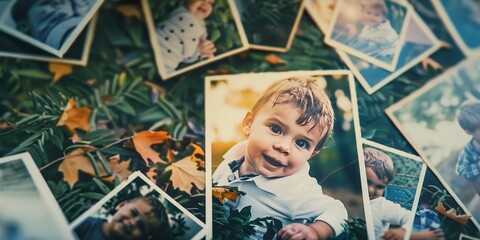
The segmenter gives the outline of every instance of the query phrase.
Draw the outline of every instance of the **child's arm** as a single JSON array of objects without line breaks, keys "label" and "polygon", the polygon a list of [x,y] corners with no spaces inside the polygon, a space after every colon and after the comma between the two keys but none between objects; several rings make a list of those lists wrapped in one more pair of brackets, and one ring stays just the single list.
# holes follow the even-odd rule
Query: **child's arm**
[{"label": "child's arm", "polygon": [[199,49],[201,57],[202,56],[207,56],[208,58],[212,58],[217,49],[216,48],[213,42],[209,40],[201,40],[199,44]]},{"label": "child's arm", "polygon": [[386,231],[384,233],[381,237],[382,239],[397,240],[403,240],[405,235],[406,229],[402,228],[394,228]]},{"label": "child's arm", "polygon": [[475,163],[469,163],[471,162],[470,158],[471,158],[465,149],[460,153],[460,154],[457,161],[456,167],[456,171],[457,175],[464,177],[468,179],[472,179],[480,174],[480,161],[479,161]]},{"label": "child's arm", "polygon": [[333,235],[334,233],[333,229],[326,223],[322,221],[316,221],[309,225],[299,224],[301,223],[295,223],[287,225],[280,230],[277,234],[277,239],[285,240],[294,239],[326,239]]}]

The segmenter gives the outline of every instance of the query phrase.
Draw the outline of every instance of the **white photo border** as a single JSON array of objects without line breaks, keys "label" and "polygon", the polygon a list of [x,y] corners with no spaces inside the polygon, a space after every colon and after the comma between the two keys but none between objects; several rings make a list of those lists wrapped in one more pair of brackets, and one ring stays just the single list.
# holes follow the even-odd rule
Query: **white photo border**
[{"label": "white photo border", "polygon": [[155,25],[151,11],[148,1],[150,0],[141,0],[142,10],[144,15],[148,30],[151,47],[152,47],[158,72],[162,79],[163,80],[167,80],[196,68],[200,67],[219,60],[233,55],[239,53],[248,49],[249,47],[248,41],[246,36],[237,11],[233,9],[234,4],[233,0],[226,0],[228,4],[240,38],[242,46],[233,50],[217,55],[212,58],[203,60],[199,62],[190,65],[177,70],[169,74],[166,72],[163,62],[163,58],[161,54],[160,46],[158,44],[156,32]]},{"label": "white photo border", "polygon": [[23,33],[12,27],[5,24],[4,23],[10,15],[5,13],[10,12],[14,5],[18,0],[12,0],[0,18],[0,30],[30,44],[46,51],[58,57],[62,58],[65,53],[70,47],[74,41],[87,25],[97,12],[105,0],[91,0],[95,1],[88,12],[83,18],[82,20],[69,35],[67,39],[64,40],[59,49],[56,49],[28,35]]},{"label": "white photo border", "polygon": [[38,193],[42,199],[45,206],[51,214],[53,218],[49,218],[49,220],[55,222],[55,225],[59,227],[56,229],[61,236],[67,239],[75,239],[73,232],[71,232],[68,226],[68,222],[63,212],[57,202],[54,196],[43,177],[31,155],[27,152],[17,154],[1,158],[0,159],[0,165],[9,162],[18,161],[22,161],[31,177],[34,184]]},{"label": "white photo border", "polygon": [[415,143],[414,139],[406,129],[402,125],[399,120],[395,117],[394,112],[402,108],[402,106],[419,97],[423,94],[427,92],[438,84],[448,81],[451,78],[447,77],[457,72],[461,69],[475,61],[479,62],[480,58],[468,58],[464,60],[460,63],[453,67],[447,70],[441,75],[433,79],[428,82],[423,86],[417,90],[401,100],[385,109],[385,112],[392,122],[420,156],[431,170],[434,175],[438,178],[440,182],[451,195],[458,204],[468,215],[472,216],[470,219],[479,230],[480,228],[479,220],[475,219],[470,212],[463,202],[449,184],[442,176],[433,163],[429,159],[425,153],[419,145]]},{"label": "white photo border", "polygon": [[350,47],[331,38],[331,36],[334,30],[336,21],[341,12],[342,6],[347,0],[338,0],[335,7],[334,14],[330,23],[325,33],[325,43],[337,49],[339,49],[353,56],[355,56],[368,62],[384,69],[391,72],[395,70],[398,60],[402,46],[404,45],[407,25],[406,21],[410,16],[413,10],[411,6],[407,3],[403,1],[393,0],[384,0],[400,5],[406,9],[406,13],[399,36],[399,44],[397,44],[395,53],[390,64],[377,59],[366,54],[360,51]]},{"label": "white photo border", "polygon": [[[0,57],[13,58],[46,62],[52,62],[82,66],[86,66],[87,65],[92,43],[98,20],[98,14],[96,14],[88,24],[84,30],[85,32],[84,43],[82,47],[83,49],[80,59],[68,58],[59,58],[51,56],[46,56],[48,55],[42,56],[41,54],[37,54],[19,53],[7,51],[0,51]],[[78,37],[75,41],[80,39]]]},{"label": "white photo border", "polygon": [[[205,124],[205,144],[206,142],[205,152],[206,166],[205,164],[206,174],[206,222],[209,227],[208,227],[206,235],[207,239],[211,239],[213,236],[213,230],[211,224],[213,220],[212,203],[212,162],[211,135],[210,130],[207,126],[211,121],[211,112],[215,110],[208,108],[215,99],[210,98],[208,93],[211,88],[211,82],[217,80],[223,80],[228,79],[234,81],[250,77],[248,76],[266,76],[279,79],[291,76],[346,76],[350,92],[350,100],[352,104],[353,125],[355,137],[359,168],[360,173],[365,171],[364,164],[360,164],[363,153],[361,139],[361,134],[357,103],[357,98],[353,74],[347,70],[314,70],[312,71],[299,71],[277,72],[251,73],[229,75],[207,76],[205,79]],[[368,197],[368,192],[366,188],[361,187],[362,198],[363,202],[363,209],[366,223],[370,225],[372,224],[370,205]],[[373,229],[367,229],[367,233],[370,238],[374,236]],[[366,180],[360,176],[361,186],[363,186],[367,184]]]},{"label": "white photo border", "polygon": [[205,224],[171,197],[154,183],[147,177],[139,171],[135,171],[116,187],[111,191],[103,198],[85,212],[71,223],[69,228],[73,231],[79,225],[86,219],[90,216],[96,212],[109,200],[121,191],[136,179],[141,178],[144,182],[148,184],[150,188],[159,193],[163,197],[170,203],[179,209],[182,213],[188,217],[202,228],[192,239],[197,240],[204,238],[206,229]]}]

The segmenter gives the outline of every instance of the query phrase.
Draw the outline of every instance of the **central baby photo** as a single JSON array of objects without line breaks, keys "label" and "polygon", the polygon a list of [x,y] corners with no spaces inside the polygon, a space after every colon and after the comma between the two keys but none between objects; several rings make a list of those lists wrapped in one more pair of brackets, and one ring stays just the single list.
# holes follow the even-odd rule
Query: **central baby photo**
[{"label": "central baby photo", "polygon": [[368,195],[360,182],[365,181],[360,175],[359,153],[361,149],[355,89],[353,83],[353,77],[349,71],[303,71],[215,76],[206,77],[206,166],[208,186],[207,195],[211,191],[211,197],[207,196],[207,222],[212,224],[211,232],[207,232],[207,238],[220,239],[323,239],[334,237],[350,240],[353,236],[367,238],[366,219],[371,219],[364,207],[368,200]]}]

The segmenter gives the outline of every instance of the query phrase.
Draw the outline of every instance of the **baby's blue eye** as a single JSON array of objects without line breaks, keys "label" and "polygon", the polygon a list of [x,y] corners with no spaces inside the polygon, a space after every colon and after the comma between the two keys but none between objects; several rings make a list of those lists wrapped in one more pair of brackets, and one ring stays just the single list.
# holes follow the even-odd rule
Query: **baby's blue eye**
[{"label": "baby's blue eye", "polygon": [[270,130],[274,133],[277,134],[281,134],[282,130],[281,127],[275,124],[274,124],[270,126]]},{"label": "baby's blue eye", "polygon": [[306,140],[300,139],[298,140],[295,141],[295,142],[298,147],[306,149],[309,149],[310,145],[309,144]]}]

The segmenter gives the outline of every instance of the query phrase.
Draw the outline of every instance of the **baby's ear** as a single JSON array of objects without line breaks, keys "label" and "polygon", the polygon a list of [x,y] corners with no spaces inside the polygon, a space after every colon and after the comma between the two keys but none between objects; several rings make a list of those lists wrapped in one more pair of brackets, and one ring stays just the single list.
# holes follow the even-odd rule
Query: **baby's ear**
[{"label": "baby's ear", "polygon": [[253,122],[253,115],[251,111],[248,111],[245,116],[242,123],[242,130],[243,132],[247,137],[250,133],[250,129]]}]

